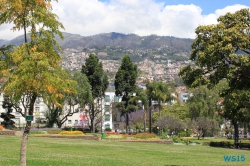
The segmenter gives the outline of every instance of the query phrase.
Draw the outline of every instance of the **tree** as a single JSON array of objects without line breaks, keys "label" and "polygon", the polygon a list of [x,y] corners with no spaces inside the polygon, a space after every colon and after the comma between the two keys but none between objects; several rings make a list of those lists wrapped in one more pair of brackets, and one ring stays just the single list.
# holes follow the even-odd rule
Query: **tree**
[{"label": "tree", "polygon": [[[2,89],[5,94],[9,96],[9,99],[23,116],[29,115],[33,115],[35,102],[38,97],[42,97],[45,102],[48,96],[50,96],[51,101],[60,107],[61,105],[58,100],[64,97],[64,93],[74,93],[75,91],[74,86],[75,82],[69,79],[67,74],[62,69],[60,63],[61,59],[57,51],[57,50],[61,50],[59,45],[54,39],[55,35],[59,35],[62,39],[62,34],[59,29],[63,27],[61,23],[57,20],[57,16],[51,12],[52,8],[50,1],[32,0],[9,1],[5,0],[0,2],[1,9],[0,10],[0,24],[7,23],[13,23],[14,25],[12,29],[17,30],[24,29],[25,43],[12,49],[10,53],[6,54],[4,59],[1,59],[1,64],[5,63],[10,65],[1,66],[1,73],[7,77]],[[27,121],[22,140],[20,154],[20,165],[25,166],[26,164],[26,147],[29,133],[31,126],[31,121]],[[27,30],[30,26],[30,43],[27,39]],[[40,28],[36,29],[38,25]]]},{"label": "tree", "polygon": [[13,105],[8,101],[8,97],[4,97],[4,100],[2,106],[5,109],[7,109],[7,113],[1,113],[0,117],[5,121],[1,122],[1,123],[4,127],[4,128],[8,129],[12,129],[15,128],[15,123],[12,119],[16,118],[15,117],[15,116],[11,114],[12,110],[13,110],[12,107]]},{"label": "tree", "polygon": [[102,114],[102,110],[101,103],[102,98],[105,94],[106,89],[108,88],[108,84],[109,84],[107,75],[104,72],[102,65],[101,61],[100,63],[98,57],[93,54],[90,54],[85,63],[82,67],[82,73],[84,73],[87,77],[91,88],[92,96],[95,101],[96,102],[89,102],[88,105],[88,114],[90,118],[90,127],[92,132],[95,132],[95,125],[100,121],[96,122],[95,121],[100,114]]},{"label": "tree", "polygon": [[170,89],[173,90],[173,88],[169,83],[169,85],[165,83],[161,82],[155,82],[155,81],[151,83],[149,82],[146,83],[146,93],[148,97],[149,107],[149,130],[151,133],[152,115],[152,102],[153,100],[157,101],[158,109],[158,118],[162,117],[161,116],[162,102],[170,101],[174,98],[172,97],[171,96]]},{"label": "tree", "polygon": [[168,116],[160,117],[155,124],[155,126],[158,126],[160,130],[161,129],[162,129],[166,131],[168,130],[170,133],[174,133],[176,134],[180,131],[184,130],[186,127],[185,123],[181,121],[181,120],[171,116],[167,115]]},{"label": "tree", "polygon": [[126,119],[126,133],[128,133],[129,119],[129,113],[135,111],[136,107],[134,104],[129,104],[129,100],[133,97],[133,93],[135,93],[136,87],[137,69],[137,65],[133,64],[131,60],[130,59],[129,55],[125,55],[123,59],[122,60],[121,66],[119,68],[115,76],[115,93],[116,95],[121,97],[122,98],[122,102],[124,102],[124,108],[122,112],[125,115]]},{"label": "tree", "polygon": [[250,91],[248,90],[238,90],[230,91],[232,90],[228,91],[224,91],[223,95],[224,97],[224,99],[222,103],[221,104],[223,105],[223,109],[220,109],[220,114],[226,119],[232,120],[231,121],[234,127],[235,135],[234,140],[236,147],[240,146],[238,144],[239,135],[238,137],[239,129],[238,131],[239,123],[249,122],[250,116],[250,110],[249,106],[250,100]]},{"label": "tree", "polygon": [[[14,23],[13,27],[12,28],[13,31],[20,31],[22,28],[24,31],[24,38],[25,42],[28,42],[28,29],[31,28],[31,31],[35,32],[36,30],[36,25],[42,25],[42,29],[46,29],[48,28],[52,30],[55,34],[60,34],[61,33],[58,28],[59,27],[63,28],[63,25],[58,21],[57,20],[57,16],[51,12],[52,10],[51,0],[18,0],[20,1],[12,0],[2,0],[0,3],[1,8],[0,11],[0,24],[7,23]],[[30,37],[32,38],[35,37],[34,34]]]},{"label": "tree", "polygon": [[[137,122],[141,120],[139,119],[143,119],[143,128],[145,133],[146,129],[146,121],[148,106],[148,99],[146,94],[145,92],[147,91],[142,91],[142,89],[138,87],[137,87],[135,92],[136,96],[133,96],[129,101],[129,103],[133,104],[132,103],[136,106],[138,105],[142,110],[143,114],[144,115],[140,115],[140,113],[137,113],[133,114],[132,112],[132,116],[134,115],[137,117],[135,118],[133,117],[132,121],[133,123],[137,123],[137,126],[140,126],[138,125],[139,123]],[[138,110],[137,112],[139,112]]]},{"label": "tree", "polygon": [[219,127],[218,123],[215,120],[206,118],[204,117],[198,117],[197,119],[193,120],[192,120],[187,123],[189,128],[192,129],[193,133],[196,133],[198,135],[198,139],[203,138],[207,135],[213,135],[215,131],[218,131]]},{"label": "tree", "polygon": [[[73,80],[78,84],[75,85],[76,93],[70,94],[65,94],[64,98],[60,100],[61,105],[65,106],[63,107],[59,107],[49,100],[48,99],[47,105],[49,109],[47,110],[46,115],[45,115],[48,121],[47,122],[48,127],[52,127],[55,122],[59,128],[67,121],[68,117],[73,115],[73,114],[77,112],[78,109],[84,109],[86,104],[94,102],[93,101],[91,92],[91,88],[87,79],[86,75],[80,72],[74,72],[72,76],[69,77]],[[67,73],[70,75],[72,74],[71,73]],[[77,108],[74,107],[77,106]]]},{"label": "tree", "polygon": [[[184,83],[190,87],[195,87],[201,85],[208,85],[209,88],[219,83],[222,79],[226,79],[229,84],[229,90],[225,90],[230,93],[222,93],[222,97],[229,95],[236,90],[249,90],[250,86],[250,75],[249,70],[250,62],[249,53],[250,42],[249,38],[250,26],[250,14],[249,9],[242,9],[234,13],[227,13],[226,15],[218,17],[218,24],[214,25],[198,26],[196,30],[197,37],[192,44],[192,53],[190,59],[196,62],[194,67],[190,65],[182,68],[179,74],[183,79]],[[223,110],[226,112],[228,111],[237,113],[239,107],[232,107],[236,110]],[[235,116],[232,116],[230,120],[236,121],[239,119],[234,119]],[[234,136],[238,137],[237,129]]]}]

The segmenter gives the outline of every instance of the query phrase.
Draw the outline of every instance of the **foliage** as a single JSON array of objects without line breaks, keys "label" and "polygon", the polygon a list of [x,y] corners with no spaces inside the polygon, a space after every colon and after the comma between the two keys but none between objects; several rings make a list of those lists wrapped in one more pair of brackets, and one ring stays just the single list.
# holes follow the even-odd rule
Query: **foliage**
[{"label": "foliage", "polygon": [[121,97],[122,98],[122,102],[124,102],[124,107],[120,107],[124,109],[122,109],[122,114],[126,116],[126,133],[128,132],[129,118],[128,114],[135,111],[137,107],[136,107],[135,103],[129,103],[130,99],[133,97],[133,93],[135,93],[137,88],[136,87],[137,69],[137,65],[133,64],[131,60],[130,59],[129,55],[125,55],[122,61],[121,65],[118,70],[115,77],[115,83],[114,81],[115,87],[115,93],[116,95]]},{"label": "foliage", "polygon": [[133,138],[138,139],[148,139],[157,138],[157,135],[156,135],[152,133],[137,133],[137,134],[133,136]]},{"label": "foliage", "polygon": [[105,128],[105,131],[112,131],[111,128]]},{"label": "foliage", "polygon": [[[249,118],[248,114],[242,114],[242,109],[246,108],[246,103],[248,106],[249,100],[243,96],[248,96],[250,78],[249,72],[250,58],[249,46],[250,46],[249,40],[250,22],[250,14],[249,9],[242,9],[234,13],[228,13],[223,16],[220,16],[217,20],[219,24],[213,25],[198,26],[196,30],[197,37],[192,44],[192,53],[190,59],[195,61],[196,66],[189,65],[181,69],[179,74],[183,79],[185,84],[190,87],[196,87],[200,85],[208,85],[208,87],[212,87],[217,84],[223,79],[227,80],[229,88],[223,89],[221,97],[225,97],[223,104],[225,106],[224,115],[227,115],[230,120],[232,120],[235,130],[235,146],[238,140],[238,123],[243,119]],[[245,106],[236,102],[241,98],[241,103],[245,103]],[[236,93],[238,97],[234,98]]]},{"label": "foliage", "polygon": [[214,136],[214,134],[216,134],[219,129],[219,125],[218,124],[215,120],[206,118],[204,117],[199,117],[195,120],[192,120],[187,123],[188,128],[193,130],[193,134],[197,134],[199,139],[199,137],[210,136]]},{"label": "foliage", "polygon": [[74,86],[76,93],[69,94],[65,93],[64,95],[65,97],[64,98],[60,100],[60,104],[64,107],[59,107],[54,104],[53,102],[49,101],[46,103],[49,109],[45,112],[45,116],[47,120],[47,127],[52,127],[56,123],[59,129],[62,125],[67,119],[67,117],[72,116],[76,111],[80,109],[84,109],[86,104],[92,103],[93,101],[91,90],[88,80],[85,74],[78,72],[71,73],[68,71],[66,71],[68,75],[72,80],[76,82]]},{"label": "foliage", "polygon": [[93,102],[94,101],[87,103],[88,107],[87,112],[90,118],[90,127],[92,132],[96,131],[95,130],[94,128],[96,124],[100,123],[101,122],[101,118],[103,118],[102,114],[101,105],[100,101],[102,101],[102,98],[105,94],[106,89],[108,88],[108,84],[109,84],[107,75],[104,72],[102,65],[101,61],[100,63],[98,57],[93,54],[90,54],[85,63],[82,67],[82,71],[81,72],[85,74],[87,77],[91,88],[92,98],[97,101]]},{"label": "foliage", "polygon": [[184,130],[186,127],[185,123],[178,119],[174,117],[170,116],[167,115],[167,116],[162,117],[158,119],[158,120],[155,124],[155,126],[160,127],[161,129],[168,130],[170,133],[175,132],[173,133],[178,133],[180,131]]},{"label": "foliage", "polygon": [[85,134],[81,131],[62,131],[58,134],[63,135],[83,135]]},{"label": "foliage", "polygon": [[[165,105],[162,107],[162,111],[161,116],[163,117],[168,115],[169,116],[175,117],[183,121],[187,121],[189,119],[188,112],[188,103],[184,104],[175,103],[177,104],[169,105]],[[156,121],[157,119],[157,115],[153,115],[153,121]]]},{"label": "foliage", "polygon": [[178,137],[189,137],[191,133],[184,131],[178,133]]},{"label": "foliage", "polygon": [[4,128],[1,124],[0,126],[0,130],[3,130]]},{"label": "foliage", "polygon": [[[0,24],[9,23],[13,25],[12,31],[24,29],[24,39],[25,43],[12,49],[10,53],[5,54],[5,58],[1,60],[1,64],[5,63],[10,65],[0,65],[0,73],[7,76],[6,81],[2,87],[3,92],[8,95],[10,100],[18,112],[24,117],[27,115],[33,115],[35,102],[38,97],[42,97],[45,102],[49,99],[56,105],[60,107],[61,105],[59,100],[63,98],[65,93],[75,93],[74,85],[74,81],[70,80],[65,72],[61,69],[61,59],[57,51],[62,49],[55,40],[55,35],[58,35],[63,38],[62,34],[59,29],[63,28],[63,25],[57,20],[57,16],[52,12],[51,0],[46,1],[36,0],[22,0],[14,1],[4,0],[0,2]],[[27,121],[21,146],[20,165],[26,165],[26,146],[31,125],[31,121]],[[30,42],[28,42],[27,35],[27,30],[30,29]]]},{"label": "foliage", "polygon": [[161,134],[161,139],[167,139],[168,137],[168,131],[164,131],[166,132],[162,131]]}]

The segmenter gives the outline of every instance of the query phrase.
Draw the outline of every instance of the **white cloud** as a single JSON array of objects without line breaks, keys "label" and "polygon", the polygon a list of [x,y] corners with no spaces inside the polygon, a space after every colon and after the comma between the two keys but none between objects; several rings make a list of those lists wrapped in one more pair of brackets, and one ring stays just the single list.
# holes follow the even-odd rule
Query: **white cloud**
[{"label": "white cloud", "polygon": [[[202,15],[202,10],[200,7],[193,4],[189,5],[178,5],[166,6],[162,3],[155,2],[155,0],[129,0],[110,0],[110,2],[101,2],[97,0],[61,0],[56,3],[52,2],[54,11],[59,17],[59,19],[65,27],[65,31],[70,33],[79,34],[85,36],[93,35],[101,33],[118,32],[127,34],[132,33],[140,35],[147,35],[154,34],[168,36],[174,36],[184,38],[195,38],[195,29],[198,25],[211,24],[215,24],[218,17],[228,12],[234,12],[242,8],[246,8],[248,6],[240,5],[235,5],[216,10],[215,12],[208,15]],[[8,29],[11,27],[6,25],[0,25],[0,39],[11,39],[22,33],[22,31],[18,33],[14,33]]]}]

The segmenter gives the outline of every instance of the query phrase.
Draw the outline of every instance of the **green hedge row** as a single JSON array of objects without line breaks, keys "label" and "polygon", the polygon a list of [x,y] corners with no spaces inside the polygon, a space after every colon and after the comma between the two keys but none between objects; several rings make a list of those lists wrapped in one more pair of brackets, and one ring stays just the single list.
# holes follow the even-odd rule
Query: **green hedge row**
[{"label": "green hedge row", "polygon": [[[225,141],[221,141],[223,142],[211,142],[210,141],[209,146],[216,147],[218,147],[231,148],[235,147],[235,146],[233,142]],[[240,143],[242,142],[238,143],[240,149],[241,148],[246,149],[250,149],[250,143]]]}]

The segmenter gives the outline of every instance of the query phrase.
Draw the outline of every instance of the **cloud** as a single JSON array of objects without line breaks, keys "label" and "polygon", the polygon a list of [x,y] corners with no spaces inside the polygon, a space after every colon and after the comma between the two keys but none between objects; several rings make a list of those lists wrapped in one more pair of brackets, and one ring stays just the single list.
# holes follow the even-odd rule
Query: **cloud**
[{"label": "cloud", "polygon": [[[164,3],[160,3],[153,0],[143,0],[111,0],[108,2],[103,2],[96,0],[61,0],[57,2],[59,3],[53,2],[53,12],[59,16],[59,20],[63,23],[66,32],[87,36],[102,33],[116,32],[128,34],[132,33],[137,34],[142,36],[154,34],[165,36],[172,36],[184,38],[195,38],[195,28],[199,25],[216,24],[219,16],[227,13],[228,12],[234,12],[242,8],[247,8],[247,6],[237,4],[232,6],[228,6],[222,9],[215,10],[215,13],[211,13],[207,15],[202,15],[202,10],[200,7],[193,4],[189,5],[174,5],[164,6]],[[0,38],[9,39],[16,37],[17,33],[13,34],[8,26],[0,27]]]}]

